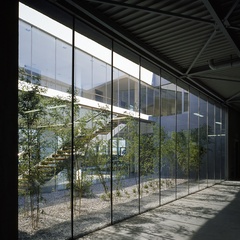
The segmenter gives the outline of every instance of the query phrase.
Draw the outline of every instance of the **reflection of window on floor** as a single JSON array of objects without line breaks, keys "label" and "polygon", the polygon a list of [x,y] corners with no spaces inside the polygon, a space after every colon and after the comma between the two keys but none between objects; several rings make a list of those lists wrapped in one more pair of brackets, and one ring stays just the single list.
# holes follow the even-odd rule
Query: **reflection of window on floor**
[{"label": "reflection of window on floor", "polygon": [[95,89],[95,100],[101,102],[103,102],[103,92],[97,89]]}]

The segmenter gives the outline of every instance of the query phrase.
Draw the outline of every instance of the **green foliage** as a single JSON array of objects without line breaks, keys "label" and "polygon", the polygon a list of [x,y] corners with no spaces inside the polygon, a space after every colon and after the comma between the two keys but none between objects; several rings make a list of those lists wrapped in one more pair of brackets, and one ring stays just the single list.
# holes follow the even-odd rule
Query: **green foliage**
[{"label": "green foliage", "polygon": [[[91,197],[92,195],[92,189],[91,191],[92,184],[92,180],[85,179],[87,178],[85,177],[81,178],[83,179],[75,180],[73,186],[73,187],[75,195],[75,197]],[[70,187],[70,185],[67,186]]]},{"label": "green foliage", "polygon": [[[140,127],[138,121],[138,120],[133,117],[129,116],[126,120],[126,124],[125,131],[123,137],[126,141],[126,147],[127,145],[126,154],[122,157],[122,161],[123,161],[131,166],[135,166],[135,169],[131,170],[134,172],[140,171],[141,177],[146,177],[154,173],[155,169],[158,168],[158,163],[160,159],[161,139],[165,139],[165,132],[161,129],[157,123],[140,123]],[[138,161],[140,161],[140,169],[138,169]]]},{"label": "green foliage", "polygon": [[111,198],[111,194],[109,191],[108,194],[104,193],[100,196],[100,199],[104,201],[109,201]]},{"label": "green foliage", "polygon": [[80,169],[90,169],[93,174],[97,175],[99,180],[103,187],[106,195],[109,193],[108,179],[106,175],[108,165],[109,161],[109,157],[107,152],[108,144],[109,144],[107,140],[101,136],[102,131],[103,132],[107,130],[105,129],[110,117],[110,113],[107,109],[101,109],[98,111],[90,111],[88,112],[78,120],[74,128],[75,132],[74,145],[76,150],[78,154],[75,155],[75,166],[76,170]]},{"label": "green foliage", "polygon": [[122,197],[122,195],[120,191],[121,190],[116,190],[116,197]]},{"label": "green foliage", "polygon": [[[204,155],[207,151],[207,143],[208,139],[206,137],[206,126],[204,125],[199,128],[190,130],[183,130],[179,132],[172,132],[171,137],[165,140],[165,147],[164,149],[166,161],[170,164],[170,167],[173,172],[175,165],[175,160],[177,160],[178,167],[180,168],[183,173],[187,176],[190,171],[197,172],[200,167],[202,159]],[[202,136],[199,136],[201,132]]]},{"label": "green foliage", "polygon": [[[22,90],[18,93],[19,100],[18,98],[19,105],[18,103],[19,146],[21,153],[19,157],[19,168],[18,168],[20,179],[19,184],[24,186],[24,190],[19,192],[25,196],[30,198],[30,208],[32,223],[32,227],[35,228],[38,226],[39,214],[40,213],[39,204],[41,200],[41,186],[44,182],[44,178],[43,169],[38,167],[38,163],[40,162],[41,158],[41,154],[46,146],[46,142],[43,137],[43,129],[38,127],[44,124],[46,112],[46,99],[43,98],[41,94],[44,93],[44,89],[37,85],[26,84],[22,83]],[[25,76],[23,70],[20,70],[19,76],[23,81]]]}]

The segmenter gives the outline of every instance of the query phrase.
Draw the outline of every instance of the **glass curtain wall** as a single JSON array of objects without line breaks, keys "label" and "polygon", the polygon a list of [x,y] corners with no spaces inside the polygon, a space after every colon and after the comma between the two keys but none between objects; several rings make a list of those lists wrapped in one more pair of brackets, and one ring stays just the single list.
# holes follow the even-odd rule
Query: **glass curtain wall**
[{"label": "glass curtain wall", "polygon": [[[19,25],[19,167],[18,173],[19,185],[19,239],[39,239],[43,236],[47,239],[66,239],[79,236],[127,218],[217,183],[225,178],[227,110],[213,100],[178,80],[157,66],[110,39],[104,36],[75,19],[75,29],[69,28],[39,13],[21,5]],[[98,36],[98,44],[84,35]],[[73,22],[72,18],[66,14],[69,22]],[[36,23],[36,16],[41,21]]]},{"label": "glass curtain wall", "polygon": [[176,87],[175,80],[171,76],[166,73],[162,71],[161,74],[161,126],[162,132],[161,141],[162,139],[161,148],[161,203],[163,204],[170,201],[176,199],[176,173],[177,169],[176,154],[176,146],[177,148],[176,141]]},{"label": "glass curtain wall", "polygon": [[[159,205],[159,185],[160,148],[161,144],[160,137],[160,119],[159,115],[160,105],[160,80],[159,69],[143,59],[141,59],[140,86],[141,86],[140,97],[141,101],[140,110],[140,132],[139,136],[140,140],[140,197],[140,211],[142,212]],[[149,68],[147,70],[145,66]]]},{"label": "glass curtain wall", "polygon": [[208,102],[208,150],[207,154],[208,164],[208,186],[215,184],[215,168],[216,162],[215,164],[216,159],[215,142],[215,109],[214,102],[209,99]]},{"label": "glass curtain wall", "polygon": [[222,122],[221,115],[221,109],[219,105],[215,105],[215,142],[215,179],[216,183],[222,182],[221,181],[221,155],[222,157],[221,142],[222,144],[221,137],[222,134],[221,129]]},{"label": "glass curtain wall", "polygon": [[[112,200],[112,221],[115,222],[139,213],[139,141],[140,143],[139,134],[139,72],[139,57],[123,47],[115,43],[114,45],[113,60],[113,116],[112,120],[113,124],[112,143],[112,156],[111,160],[112,166],[112,194],[111,192]],[[121,51],[133,57],[134,61],[128,59],[121,55]]]},{"label": "glass curtain wall", "polygon": [[199,118],[199,138],[198,143],[199,147],[198,151],[199,151],[198,155],[199,159],[199,189],[202,189],[207,187],[207,166],[208,158],[207,160],[208,140],[208,136],[207,138],[208,130],[207,124],[208,118],[207,103],[207,99],[204,95],[200,93],[199,96],[199,113],[202,117]]},{"label": "glass curtain wall", "polygon": [[176,142],[176,152],[177,166],[176,164],[177,170],[176,169],[177,174],[177,198],[182,197],[188,194],[188,190],[189,158],[189,95],[188,86],[179,82],[178,81],[177,92],[177,113],[176,117],[177,123],[176,136],[175,134]]},{"label": "glass curtain wall", "polygon": [[221,154],[222,152],[221,159],[221,179],[222,181],[226,180],[226,112],[227,112],[225,108],[226,107],[222,107],[222,117],[221,134]]},{"label": "glass curtain wall", "polygon": [[199,94],[195,89],[191,88],[190,87],[189,104],[190,102],[189,117],[190,122],[189,125],[190,129],[189,144],[189,193],[194,192],[198,190],[199,188],[199,167],[200,163],[199,152],[199,126],[200,118],[204,118],[204,115],[200,114],[199,109],[199,99],[198,94]]},{"label": "glass curtain wall", "polygon": [[[18,199],[19,209],[18,222],[20,239],[39,239],[43,236],[48,239],[67,239],[71,234],[71,211],[69,211],[71,203],[71,197],[69,185],[71,177],[70,172],[72,159],[71,154],[72,145],[71,138],[72,113],[71,108],[72,103],[71,96],[68,91],[72,85],[71,78],[72,74],[72,50],[71,45],[67,42],[71,37],[71,30],[63,25],[50,20],[46,20],[46,17],[33,10],[25,16],[23,12],[29,9],[20,8],[20,15],[22,18],[19,22],[19,116],[18,120],[19,124],[19,144],[18,187],[19,195]],[[34,26],[25,21],[30,21],[36,17],[43,21],[50,21],[53,26],[57,27],[63,31],[68,35],[68,39],[59,39],[53,36],[54,29],[51,29],[47,32],[39,27]],[[63,96],[57,96],[55,90],[61,89]]]},{"label": "glass curtain wall", "polygon": [[[111,223],[110,198],[111,187],[110,184],[110,171],[111,153],[109,147],[111,139],[111,119],[108,88],[111,88],[111,69],[110,64],[99,59],[97,54],[93,56],[86,52],[90,51],[86,46],[82,46],[85,39],[77,30],[74,33],[75,40],[74,53],[74,93],[73,97],[74,101],[74,117],[73,132],[74,146],[73,183],[73,216],[74,235],[76,236]],[[98,54],[102,51],[108,59],[111,59],[111,50],[98,44]],[[81,31],[81,22],[75,21],[76,29]],[[85,47],[84,51],[81,49]]]}]

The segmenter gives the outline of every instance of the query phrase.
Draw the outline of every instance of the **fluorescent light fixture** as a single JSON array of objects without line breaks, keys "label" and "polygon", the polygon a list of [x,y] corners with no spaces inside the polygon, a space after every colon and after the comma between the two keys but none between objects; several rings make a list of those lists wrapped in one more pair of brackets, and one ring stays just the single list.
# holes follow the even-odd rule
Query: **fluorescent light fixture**
[{"label": "fluorescent light fixture", "polygon": [[193,113],[194,115],[199,117],[203,117],[205,116],[198,113]]},{"label": "fluorescent light fixture", "polygon": [[223,123],[219,122],[214,122],[217,124],[221,125]]},{"label": "fluorescent light fixture", "polygon": [[227,135],[223,134],[211,134],[213,135],[208,135],[208,137],[217,137],[221,136],[225,137]]}]

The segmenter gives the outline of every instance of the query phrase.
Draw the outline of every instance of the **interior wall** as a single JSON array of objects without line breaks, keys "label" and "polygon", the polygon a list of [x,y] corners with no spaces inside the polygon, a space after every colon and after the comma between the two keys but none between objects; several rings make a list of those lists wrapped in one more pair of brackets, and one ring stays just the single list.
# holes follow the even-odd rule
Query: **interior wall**
[{"label": "interior wall", "polygon": [[228,179],[231,180],[240,180],[240,123],[240,113],[232,109],[229,109],[228,114],[228,175]]}]

